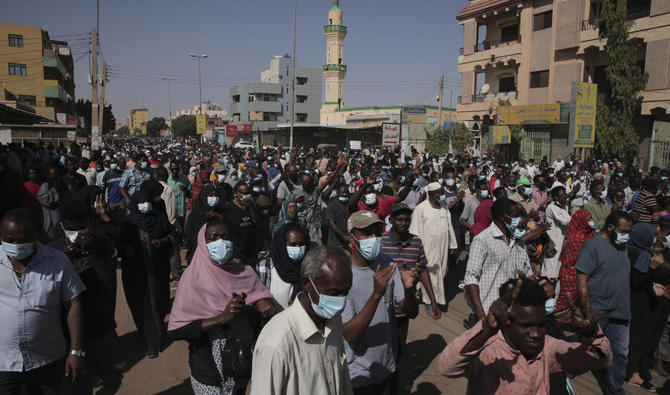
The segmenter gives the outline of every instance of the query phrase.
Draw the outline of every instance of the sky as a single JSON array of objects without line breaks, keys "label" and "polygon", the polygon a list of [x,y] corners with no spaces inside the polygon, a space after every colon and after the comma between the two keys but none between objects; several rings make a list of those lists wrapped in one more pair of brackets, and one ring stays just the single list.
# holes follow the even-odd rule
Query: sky
[{"label": "sky", "polygon": [[[221,104],[229,111],[229,90],[232,85],[258,80],[274,55],[291,54],[293,11],[293,0],[100,0],[100,34],[101,60],[109,64],[111,72],[106,88],[107,103],[111,103],[118,123],[123,122],[132,108],[148,107],[150,117],[168,115],[168,87],[161,77],[168,73],[175,79],[171,86],[172,111],[198,105],[197,59],[188,56],[192,52],[209,55],[202,63],[203,100]],[[444,106],[455,105],[460,91],[460,76],[457,71],[458,50],[462,45],[463,30],[454,17],[467,2],[463,0],[341,0],[340,5],[348,32],[344,45],[344,64],[349,65],[344,84],[344,103],[346,107],[412,104],[437,104],[440,73],[445,72]],[[70,40],[75,60],[76,98],[91,99],[91,88],[87,81],[90,69],[86,35],[96,24],[96,0],[23,0],[5,8],[0,15],[0,22],[43,27],[52,36]],[[296,59],[299,67],[321,67],[325,62],[325,39],[323,32],[332,0],[298,0]]]}]

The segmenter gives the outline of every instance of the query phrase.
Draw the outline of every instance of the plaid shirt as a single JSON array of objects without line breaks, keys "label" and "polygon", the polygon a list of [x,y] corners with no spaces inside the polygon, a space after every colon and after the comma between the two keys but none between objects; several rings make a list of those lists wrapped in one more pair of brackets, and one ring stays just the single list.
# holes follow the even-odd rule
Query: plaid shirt
[{"label": "plaid shirt", "polygon": [[[400,269],[404,264],[411,268],[418,266],[424,269],[427,263],[424,249],[421,241],[418,236],[411,234],[407,241],[397,241],[393,235],[391,229],[382,235],[382,248],[381,253],[390,256]],[[404,317],[405,315],[398,304],[394,304],[394,315],[397,317]]]},{"label": "plaid shirt", "polygon": [[470,249],[464,280],[465,285],[478,285],[480,298],[484,312],[487,313],[490,306],[499,296],[499,287],[509,279],[518,277],[517,270],[520,270],[528,275],[533,275],[524,243],[511,238],[509,244],[504,235],[494,222],[486,229],[474,237]]},{"label": "plaid shirt", "polygon": [[125,170],[123,174],[119,183],[119,186],[125,189],[130,197],[132,194],[139,190],[142,183],[147,180],[151,179],[151,174],[146,170],[141,173],[135,168],[131,168]]}]

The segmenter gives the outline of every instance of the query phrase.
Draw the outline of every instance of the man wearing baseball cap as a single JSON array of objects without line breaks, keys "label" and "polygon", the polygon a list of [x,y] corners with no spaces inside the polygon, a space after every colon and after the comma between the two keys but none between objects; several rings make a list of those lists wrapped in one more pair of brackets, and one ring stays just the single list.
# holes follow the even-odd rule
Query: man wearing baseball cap
[{"label": "man wearing baseball cap", "polygon": [[382,228],[384,224],[374,212],[362,210],[354,213],[349,217],[347,226],[352,242],[352,286],[347,297],[345,309],[342,313],[343,329],[348,365],[355,394],[380,394],[392,391],[391,378],[397,367],[396,362],[397,339],[394,306],[396,303],[403,312],[412,318],[417,317],[418,305],[414,296],[416,282],[419,274],[418,268],[407,269],[403,267],[397,269],[391,257],[380,253],[382,245]]}]

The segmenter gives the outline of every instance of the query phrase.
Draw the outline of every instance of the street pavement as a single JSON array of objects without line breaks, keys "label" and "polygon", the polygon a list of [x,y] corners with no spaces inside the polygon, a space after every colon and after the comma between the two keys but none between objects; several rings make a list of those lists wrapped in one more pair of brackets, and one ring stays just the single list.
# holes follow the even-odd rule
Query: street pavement
[{"label": "street pavement", "polygon": [[[410,323],[406,349],[400,365],[400,387],[399,394],[418,394],[422,395],[445,394],[466,394],[467,379],[450,379],[439,374],[436,369],[437,358],[448,342],[464,332],[463,321],[469,312],[462,293],[457,293],[449,304],[448,312],[444,313],[439,321],[434,321],[426,315],[422,306],[418,317]],[[118,326],[117,331],[120,338],[121,355],[125,358],[126,368],[121,386],[117,393],[138,395],[151,394],[171,395],[192,394],[189,379],[188,356],[188,344],[184,341],[174,342],[155,359],[145,359],[142,343],[135,327],[123,293],[120,271],[118,271],[118,285],[116,319]],[[593,376],[589,372],[571,381],[575,394],[599,394],[600,392]],[[661,393],[670,394],[670,381],[664,382],[657,375],[653,381]],[[626,385],[627,393],[635,395],[648,394],[647,391]],[[172,295],[177,284],[173,283]],[[660,389],[665,384],[665,391]]]}]

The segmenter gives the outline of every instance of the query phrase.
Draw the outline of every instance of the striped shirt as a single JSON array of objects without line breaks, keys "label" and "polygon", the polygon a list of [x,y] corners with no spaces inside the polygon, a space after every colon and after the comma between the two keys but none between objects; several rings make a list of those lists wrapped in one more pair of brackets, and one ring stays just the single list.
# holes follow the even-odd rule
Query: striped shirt
[{"label": "striped shirt", "polygon": [[406,265],[411,268],[417,265],[425,267],[427,263],[423,246],[419,237],[410,233],[408,240],[404,241],[397,241],[390,230],[382,235],[382,248],[381,252],[392,257],[394,262],[399,266]]},{"label": "striped shirt", "polygon": [[633,207],[633,211],[638,214],[638,222],[652,222],[652,215],[656,212],[660,210],[656,197],[647,191],[646,190],[642,190],[637,198],[634,202]]}]

